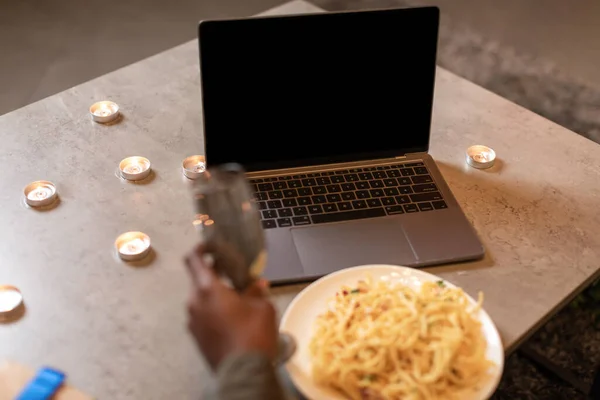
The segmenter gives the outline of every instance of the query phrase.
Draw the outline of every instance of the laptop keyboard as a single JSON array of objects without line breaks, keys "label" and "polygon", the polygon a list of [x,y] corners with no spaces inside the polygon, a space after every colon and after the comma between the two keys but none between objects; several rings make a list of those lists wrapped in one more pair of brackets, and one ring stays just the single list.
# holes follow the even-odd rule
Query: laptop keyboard
[{"label": "laptop keyboard", "polygon": [[290,175],[250,180],[260,212],[263,228],[267,229],[344,221],[409,213],[424,212],[448,208],[427,168],[422,162],[415,162],[374,167],[347,169],[295,175]]}]

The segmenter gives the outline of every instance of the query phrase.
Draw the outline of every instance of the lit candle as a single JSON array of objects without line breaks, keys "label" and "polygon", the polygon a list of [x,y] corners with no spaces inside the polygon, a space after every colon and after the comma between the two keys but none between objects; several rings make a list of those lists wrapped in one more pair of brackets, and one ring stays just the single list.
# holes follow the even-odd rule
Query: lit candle
[{"label": "lit candle", "polygon": [[205,162],[205,157],[200,155],[194,155],[184,159],[182,165],[183,172],[186,177],[193,180],[198,178],[202,176],[206,169]]},{"label": "lit candle", "polygon": [[8,317],[10,313],[16,310],[22,304],[23,300],[22,294],[19,289],[13,286],[7,285],[0,285],[0,319],[3,319],[3,317]]},{"label": "lit candle", "polygon": [[494,165],[495,161],[496,155],[494,150],[486,146],[480,145],[475,145],[468,148],[466,152],[466,162],[471,166],[475,168],[482,169],[490,168]]},{"label": "lit candle", "polygon": [[150,240],[149,236],[141,232],[127,232],[120,235],[115,242],[115,246],[120,258],[126,261],[142,260],[150,251]]},{"label": "lit candle", "polygon": [[57,196],[56,186],[52,182],[46,181],[35,181],[26,186],[24,189],[25,200],[27,204],[33,207],[39,207],[43,206],[48,205],[54,202]]},{"label": "lit candle", "polygon": [[100,123],[106,123],[111,122],[115,120],[119,117],[119,106],[115,103],[111,101],[100,101],[92,105],[89,110],[93,121]]},{"label": "lit candle", "polygon": [[124,179],[132,181],[136,181],[141,180],[149,176],[151,169],[151,165],[150,161],[146,158],[137,156],[132,156],[134,157],[129,157],[122,160],[119,165],[120,174]]}]

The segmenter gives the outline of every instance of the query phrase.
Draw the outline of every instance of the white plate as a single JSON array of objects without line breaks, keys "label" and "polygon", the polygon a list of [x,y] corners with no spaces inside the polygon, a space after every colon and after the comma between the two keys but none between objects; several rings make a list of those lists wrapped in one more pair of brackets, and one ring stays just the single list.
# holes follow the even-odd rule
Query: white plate
[{"label": "white plate", "polygon": [[[329,299],[344,285],[352,286],[369,274],[373,280],[388,280],[394,283],[400,283],[417,290],[423,282],[431,281],[438,282],[441,278],[423,271],[405,267],[385,265],[369,265],[345,269],[326,276],[316,281],[303,290],[291,303],[282,318],[280,325],[280,330],[291,334],[297,340],[298,350],[286,365],[286,369],[295,385],[307,398],[315,400],[330,400],[346,399],[336,391],[315,384],[312,379],[312,369],[310,359],[309,344],[312,337],[316,318],[325,311]],[[461,399],[468,400],[479,400],[488,399],[494,392],[501,378],[504,362],[504,352],[500,336],[489,315],[482,309],[477,316],[482,324],[483,333],[487,340],[487,358],[495,364],[488,378],[475,389],[461,395]],[[445,281],[448,287],[456,287],[450,283]],[[469,298],[475,305],[476,300]]]}]

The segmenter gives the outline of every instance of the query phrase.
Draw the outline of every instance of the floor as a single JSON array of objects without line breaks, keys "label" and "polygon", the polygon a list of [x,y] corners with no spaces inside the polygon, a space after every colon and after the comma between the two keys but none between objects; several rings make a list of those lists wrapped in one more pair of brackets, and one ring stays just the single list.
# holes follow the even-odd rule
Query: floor
[{"label": "floor", "polygon": [[[103,0],[100,7],[92,7],[92,3],[75,0],[21,0],[0,2],[0,58],[0,115],[181,43],[196,36],[196,22],[201,19],[231,16],[250,15],[284,2],[284,0],[131,0],[125,1]],[[600,3],[596,0],[579,0],[575,3],[559,0],[439,0],[423,0],[418,3],[439,4],[445,16],[494,40],[533,55],[543,57],[555,63],[568,75],[600,86],[600,23]],[[354,0],[337,0],[332,3],[346,3],[344,8],[350,8]],[[383,2],[375,0],[379,6]]]}]

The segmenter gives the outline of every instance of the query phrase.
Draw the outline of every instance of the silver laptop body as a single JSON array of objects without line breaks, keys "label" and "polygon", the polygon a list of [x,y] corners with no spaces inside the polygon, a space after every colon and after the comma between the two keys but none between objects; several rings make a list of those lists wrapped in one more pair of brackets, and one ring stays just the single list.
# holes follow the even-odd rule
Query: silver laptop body
[{"label": "silver laptop body", "polygon": [[208,166],[237,161],[246,166],[261,214],[269,253],[265,275],[273,284],[307,281],[347,267],[368,264],[388,264],[418,267],[481,258],[485,251],[428,151],[439,12],[435,6],[409,9],[271,17],[201,22],[199,28],[200,57],[206,154]]}]

